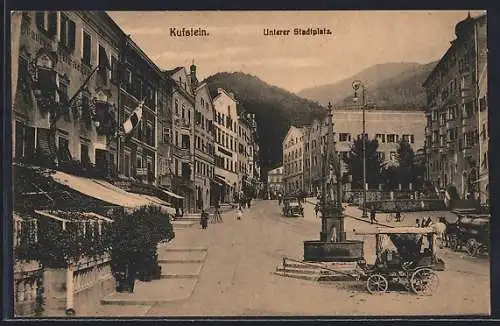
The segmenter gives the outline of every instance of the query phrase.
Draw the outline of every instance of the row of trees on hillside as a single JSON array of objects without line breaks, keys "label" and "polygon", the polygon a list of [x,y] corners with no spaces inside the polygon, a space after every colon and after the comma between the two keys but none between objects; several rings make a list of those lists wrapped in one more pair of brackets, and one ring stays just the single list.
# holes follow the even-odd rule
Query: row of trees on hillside
[{"label": "row of trees on hillside", "polygon": [[[386,163],[383,158],[378,155],[377,151],[379,145],[377,139],[366,139],[365,143],[366,157],[366,182],[370,185],[377,185],[382,184],[386,190],[390,190],[397,189],[399,184],[407,189],[409,183],[412,183],[414,189],[420,189],[424,186],[425,164],[423,153],[420,151],[416,154],[407,140],[402,140],[399,142],[395,157],[395,164]],[[346,159],[348,174],[352,176],[352,188],[362,188],[363,180],[363,139],[357,139],[354,142]]]}]

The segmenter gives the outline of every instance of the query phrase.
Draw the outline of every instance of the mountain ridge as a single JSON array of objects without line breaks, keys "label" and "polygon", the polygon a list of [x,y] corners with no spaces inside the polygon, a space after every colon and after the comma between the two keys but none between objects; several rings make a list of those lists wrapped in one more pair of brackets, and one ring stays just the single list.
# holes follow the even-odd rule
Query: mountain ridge
[{"label": "mountain ridge", "polygon": [[425,91],[422,84],[437,63],[437,60],[426,64],[407,62],[378,64],[364,69],[350,77],[341,80],[336,82],[305,89],[297,92],[297,95],[320,103],[326,105],[334,95],[333,103],[341,106],[353,104],[352,100],[354,93],[351,82],[357,79],[365,82],[368,102],[372,102],[380,107],[388,107],[396,109],[410,108],[417,109],[422,109],[425,104]]}]

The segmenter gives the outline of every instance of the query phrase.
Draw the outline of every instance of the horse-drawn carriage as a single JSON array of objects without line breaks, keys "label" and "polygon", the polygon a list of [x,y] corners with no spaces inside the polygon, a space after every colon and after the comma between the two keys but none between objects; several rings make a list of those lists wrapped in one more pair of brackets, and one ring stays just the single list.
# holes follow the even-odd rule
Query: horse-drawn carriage
[{"label": "horse-drawn carriage", "polygon": [[403,227],[396,228],[380,228],[376,231],[371,233],[360,233],[375,235],[376,243],[376,257],[374,265],[360,265],[366,279],[366,288],[371,293],[383,293],[387,291],[390,285],[398,284],[402,285],[408,290],[420,295],[430,295],[434,292],[440,282],[435,271],[444,270],[444,262],[436,256],[434,248],[435,248],[437,233],[431,228]]},{"label": "horse-drawn carriage", "polygon": [[284,216],[289,217],[304,216],[304,209],[299,200],[297,197],[285,197],[283,200],[283,206],[282,210]]},{"label": "horse-drawn carriage", "polygon": [[455,250],[465,250],[470,256],[475,256],[489,253],[490,241],[490,215],[486,214],[459,214],[456,223],[448,223],[445,238],[445,245]]}]

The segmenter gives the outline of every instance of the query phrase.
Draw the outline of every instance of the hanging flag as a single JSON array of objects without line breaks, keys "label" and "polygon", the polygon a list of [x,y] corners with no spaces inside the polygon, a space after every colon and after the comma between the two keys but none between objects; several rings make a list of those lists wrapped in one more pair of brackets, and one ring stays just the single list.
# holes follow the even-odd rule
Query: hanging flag
[{"label": "hanging flag", "polygon": [[129,134],[138,124],[142,117],[142,109],[144,102],[144,100],[142,100],[139,105],[130,116],[124,123],[123,125],[123,129],[125,134]]}]

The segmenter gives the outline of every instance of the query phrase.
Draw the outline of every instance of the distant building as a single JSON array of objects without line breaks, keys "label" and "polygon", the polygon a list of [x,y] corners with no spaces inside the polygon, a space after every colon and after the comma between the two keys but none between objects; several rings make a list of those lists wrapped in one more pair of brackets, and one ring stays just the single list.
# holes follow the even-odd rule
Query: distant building
[{"label": "distant building", "polygon": [[178,67],[174,69],[163,72],[169,80],[171,95],[168,97],[171,101],[172,113],[172,125],[171,130],[172,140],[170,166],[173,173],[171,182],[173,192],[184,197],[183,203],[185,212],[194,212],[196,208],[195,185],[194,186],[195,178],[193,168],[195,152],[194,141],[194,122],[195,100],[195,89],[193,88],[191,76],[184,67]]},{"label": "distant building", "polygon": [[305,129],[291,126],[283,141],[283,188],[286,193],[304,189],[303,166],[304,142],[304,135]]},{"label": "distant building", "polygon": [[234,195],[239,191],[238,168],[238,125],[237,102],[233,94],[219,87],[217,94],[213,99],[215,128],[215,172],[214,179],[217,184],[217,192],[218,200],[222,202],[230,202],[234,199]]},{"label": "distant building", "polygon": [[[387,164],[396,164],[396,153],[401,139],[407,139],[415,153],[424,146],[425,138],[425,113],[421,111],[377,108],[366,108],[365,113],[365,129],[368,139],[378,139],[378,156]],[[317,119],[305,128],[304,157],[304,179],[306,191],[315,192],[319,191],[322,178],[321,170],[322,162],[321,146],[326,140],[328,129],[328,116],[321,120]],[[345,162],[354,140],[361,138],[363,129],[362,122],[362,110],[358,107],[347,108],[343,107],[334,109],[333,114],[333,137],[338,155],[341,160],[341,168],[345,174],[348,170]]]},{"label": "distant building", "polygon": [[268,171],[267,182],[267,186],[269,194],[272,196],[280,192],[282,192],[283,188],[283,166],[280,166]]},{"label": "distant building", "polygon": [[467,198],[469,193],[472,198],[480,198],[484,203],[488,198],[488,142],[489,138],[487,125],[487,41],[486,37],[487,23],[486,14],[472,19],[469,15],[466,19],[458,23],[455,27],[456,40],[451,41],[451,45],[424,83],[427,95],[427,108],[426,145],[427,169],[428,177],[438,188],[455,193],[462,198]]},{"label": "distant building", "polygon": [[[205,82],[197,87],[196,92],[195,117],[195,181],[197,192],[197,203],[202,203],[203,208],[207,208],[215,203],[215,191],[216,185],[213,181],[215,170],[215,161],[214,157],[215,151],[214,137],[215,131],[213,122],[214,118],[214,109],[208,86]],[[196,67],[192,64],[191,69],[192,80],[196,80]]]},{"label": "distant building", "polygon": [[256,169],[254,153],[256,146],[254,135],[254,129],[256,126],[254,114],[247,113],[240,109],[238,120],[238,169],[239,189],[245,189],[246,186],[256,190],[260,175]]}]

